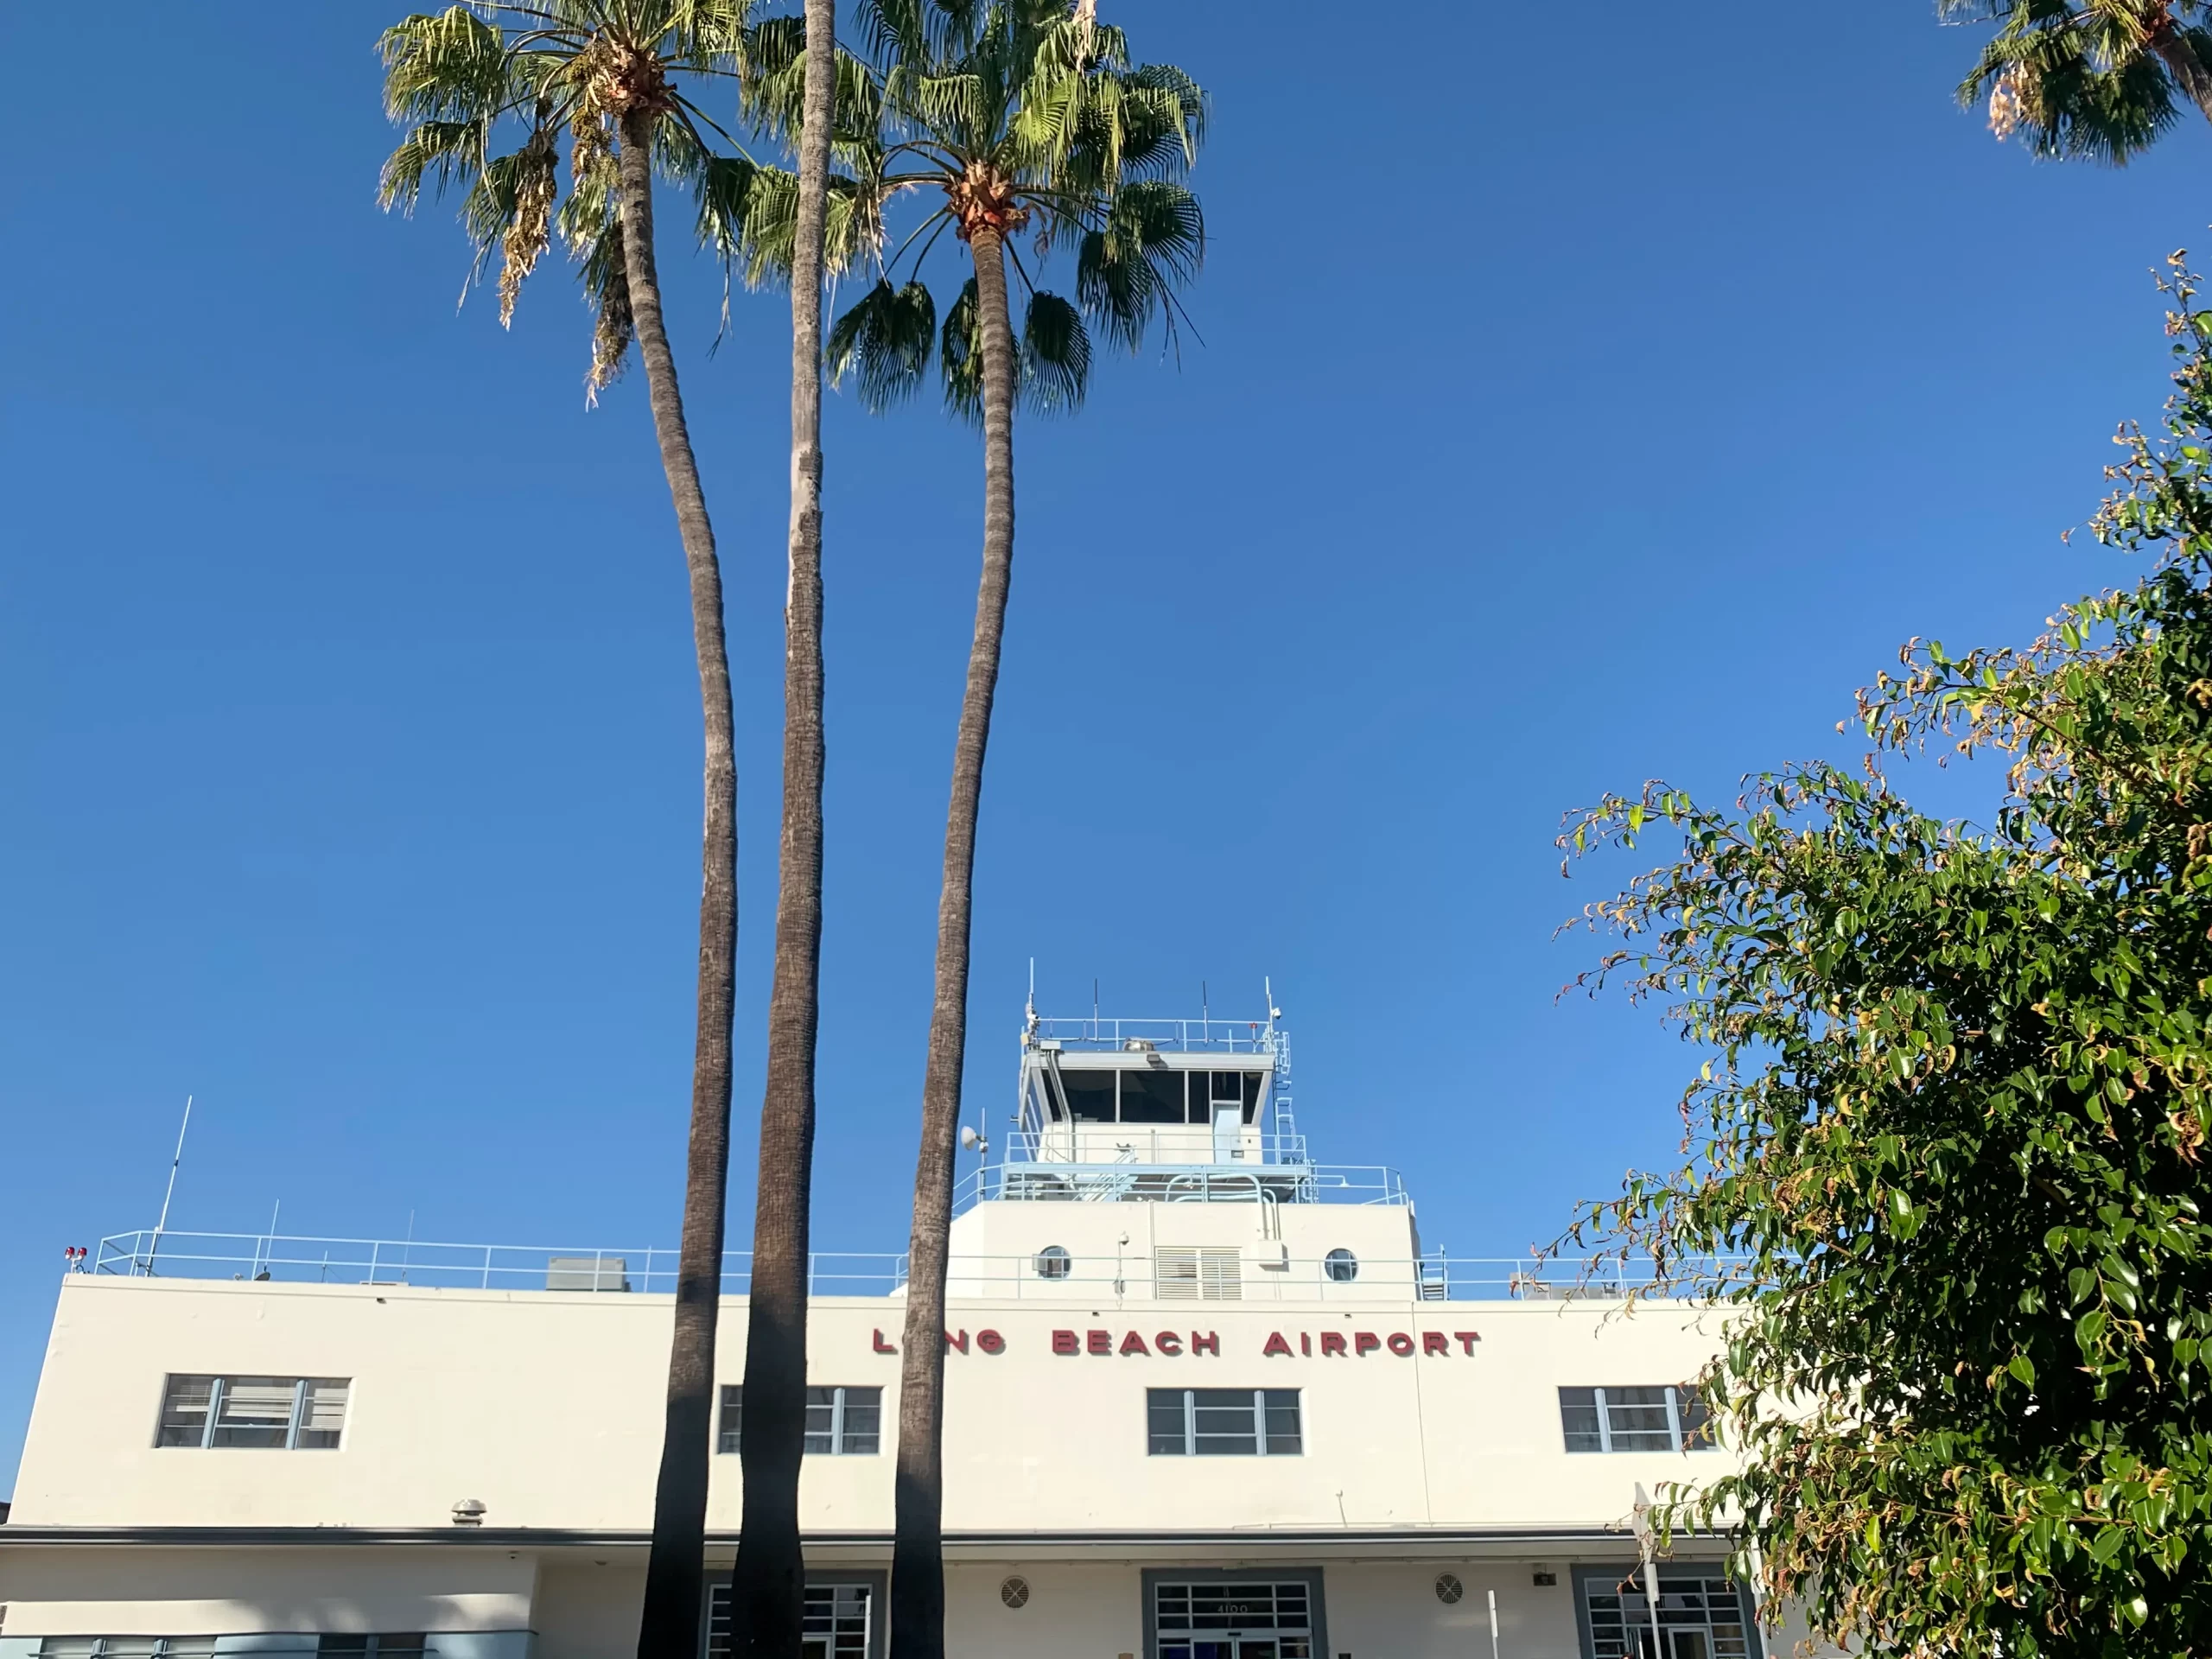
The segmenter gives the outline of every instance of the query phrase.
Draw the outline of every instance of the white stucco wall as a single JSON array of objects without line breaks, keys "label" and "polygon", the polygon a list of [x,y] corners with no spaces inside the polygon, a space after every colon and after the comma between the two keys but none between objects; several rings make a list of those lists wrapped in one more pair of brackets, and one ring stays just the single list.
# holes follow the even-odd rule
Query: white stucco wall
[{"label": "white stucco wall", "polygon": [[[1181,1303],[1096,1298],[1073,1304],[966,1301],[951,1311],[970,1348],[947,1358],[947,1527],[955,1529],[1104,1529],[1401,1525],[1544,1526],[1607,1524],[1627,1515],[1634,1488],[1714,1469],[1719,1454],[1567,1455],[1561,1447],[1558,1386],[1674,1382],[1694,1374],[1718,1339],[1713,1316],[1660,1306],[1623,1318],[1590,1303]],[[75,1277],[66,1283],[28,1438],[14,1518],[35,1524],[445,1526],[456,1500],[479,1498],[493,1527],[639,1528],[649,1523],[670,1318],[666,1297]],[[353,1381],[342,1446],[331,1452],[154,1447],[164,1376],[192,1372],[340,1376]],[[817,1383],[875,1384],[886,1390],[884,1455],[809,1458],[801,1487],[805,1524],[834,1532],[889,1528],[891,1406],[897,1389],[899,1324],[898,1301],[817,1301],[810,1319],[810,1371]],[[1145,1392],[1156,1386],[1300,1390],[1305,1454],[1229,1460],[1146,1455]],[[741,1498],[735,1458],[716,1459],[709,1524],[734,1528]],[[726,1381],[741,1377],[743,1318],[731,1305],[719,1362]],[[1356,1351],[1360,1335],[1422,1341],[1436,1332],[1445,1352]],[[1074,1331],[1083,1352],[1056,1354],[1054,1332]],[[1091,1332],[1105,1331],[1111,1355],[1089,1352]],[[1344,1339],[1343,1357],[1322,1353],[1324,1333]],[[982,1351],[984,1329],[1003,1339],[1001,1353]],[[1263,1354],[1278,1333],[1294,1353]],[[1165,1330],[1184,1351],[1157,1351]],[[1148,1351],[1122,1352],[1133,1332]]]}]

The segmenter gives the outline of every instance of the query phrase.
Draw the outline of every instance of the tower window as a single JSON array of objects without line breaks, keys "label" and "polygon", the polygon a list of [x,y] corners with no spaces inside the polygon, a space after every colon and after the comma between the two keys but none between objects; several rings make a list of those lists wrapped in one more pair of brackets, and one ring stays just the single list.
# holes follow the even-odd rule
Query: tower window
[{"label": "tower window", "polygon": [[1034,1259],[1034,1270],[1039,1277],[1049,1280],[1066,1279],[1071,1270],[1071,1256],[1065,1248],[1056,1245],[1048,1245],[1038,1252]]},{"label": "tower window", "polygon": [[1330,1250],[1324,1258],[1324,1270],[1328,1279],[1335,1282],[1348,1283],[1356,1280],[1358,1273],[1358,1262],[1354,1253],[1345,1249],[1339,1248]]}]

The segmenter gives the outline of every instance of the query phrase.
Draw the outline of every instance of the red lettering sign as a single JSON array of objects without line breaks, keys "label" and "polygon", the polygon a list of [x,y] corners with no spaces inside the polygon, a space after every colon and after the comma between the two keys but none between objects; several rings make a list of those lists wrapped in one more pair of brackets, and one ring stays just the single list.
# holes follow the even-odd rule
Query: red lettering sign
[{"label": "red lettering sign", "polygon": [[1300,1336],[1300,1353],[1310,1357],[1313,1352],[1312,1341],[1309,1333],[1301,1332]]},{"label": "red lettering sign", "polygon": [[947,1349],[955,1349],[965,1354],[969,1350],[969,1343],[968,1333],[963,1330],[957,1333],[949,1331],[944,1333]]},{"label": "red lettering sign", "polygon": [[1218,1357],[1220,1351],[1217,1333],[1209,1332],[1202,1334],[1192,1331],[1190,1338],[1190,1351],[1194,1357],[1201,1353],[1210,1353]]},{"label": "red lettering sign", "polygon": [[1125,1334],[1119,1349],[1121,1355],[1140,1354],[1149,1355],[1150,1351],[1141,1335],[1135,1331],[1130,1331]]},{"label": "red lettering sign", "polygon": [[1175,1332],[1168,1331],[1155,1333],[1154,1344],[1160,1354],[1169,1356],[1179,1356],[1182,1351],[1181,1338]]},{"label": "red lettering sign", "polygon": [[983,1353],[988,1355],[996,1355],[1003,1352],[1007,1345],[1001,1333],[991,1329],[984,1329],[978,1332],[976,1338],[976,1347]]},{"label": "red lettering sign", "polygon": [[1087,1332],[1087,1347],[1089,1354],[1110,1357],[1113,1352],[1111,1335],[1109,1331],[1093,1329]]},{"label": "red lettering sign", "polygon": [[1319,1333],[1320,1351],[1322,1357],[1338,1356],[1342,1357],[1347,1353],[1346,1339],[1342,1332],[1331,1331]]},{"label": "red lettering sign", "polygon": [[1280,1332],[1270,1332],[1263,1350],[1263,1357],[1282,1356],[1289,1357],[1291,1351],[1288,1344]]},{"label": "red lettering sign", "polygon": [[1077,1332],[1071,1330],[1054,1330],[1052,1338],[1052,1352],[1058,1355],[1076,1355],[1081,1352],[1080,1340]]},{"label": "red lettering sign", "polygon": [[1390,1352],[1398,1357],[1411,1357],[1416,1351],[1414,1339],[1409,1334],[1400,1332],[1390,1333],[1386,1341]]},{"label": "red lettering sign", "polygon": [[1372,1332],[1358,1332],[1353,1334],[1353,1346],[1355,1356],[1363,1357],[1381,1347],[1381,1339]]},{"label": "red lettering sign", "polygon": [[1431,1331],[1423,1332],[1421,1338],[1423,1355],[1437,1355],[1448,1357],[1450,1351],[1450,1342],[1445,1332]]},{"label": "red lettering sign", "polygon": [[879,1329],[874,1331],[874,1351],[880,1353],[894,1353],[898,1351],[897,1348],[886,1341],[882,1332]]},{"label": "red lettering sign", "polygon": [[1464,1352],[1468,1355],[1472,1355],[1475,1343],[1480,1340],[1479,1333],[1472,1331],[1464,1331],[1453,1332],[1454,1338],[1461,1343]]}]

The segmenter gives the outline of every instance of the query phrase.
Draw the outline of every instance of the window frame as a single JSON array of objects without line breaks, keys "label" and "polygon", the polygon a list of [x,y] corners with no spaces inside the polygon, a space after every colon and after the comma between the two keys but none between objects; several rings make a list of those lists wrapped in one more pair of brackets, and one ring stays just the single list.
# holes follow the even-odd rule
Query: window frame
[{"label": "window frame", "polygon": [[[838,1589],[862,1588],[868,1599],[868,1624],[865,1637],[868,1659],[885,1659],[888,1645],[888,1572],[880,1569],[828,1569],[806,1573],[802,1594],[828,1590],[833,1597]],[[701,1599],[698,1652],[702,1659],[728,1658],[730,1650],[728,1604],[731,1591],[731,1569],[727,1566],[709,1567]],[[718,1599],[725,1604],[720,1648],[715,1647],[715,1605]]]},{"label": "window frame", "polygon": [[[1223,1456],[1303,1457],[1306,1449],[1300,1389],[1214,1389],[1184,1387],[1146,1389],[1147,1455],[1194,1458]],[[1243,1395],[1250,1402],[1251,1429],[1249,1446],[1225,1449],[1212,1446],[1201,1450],[1200,1440],[1218,1440],[1224,1437],[1214,1432],[1201,1437],[1198,1426],[1199,1411],[1236,1411],[1239,1407],[1217,1399],[1201,1404],[1198,1395]],[[1154,1426],[1156,1411],[1179,1405],[1182,1446],[1179,1448],[1161,1446]],[[1282,1436],[1271,1429],[1270,1414],[1287,1409],[1293,1414],[1292,1433]],[[1271,1446],[1271,1441],[1287,1440],[1294,1444]]]},{"label": "window frame", "polygon": [[[1615,1433],[1646,1433],[1649,1430],[1615,1429],[1607,1385],[1559,1386],[1557,1391],[1563,1448],[1567,1455],[1683,1455],[1717,1449],[1701,1400],[1691,1384],[1611,1384],[1616,1392],[1656,1390],[1662,1395],[1669,1444],[1667,1448],[1614,1446]],[[1567,1414],[1570,1409],[1593,1411],[1599,1445],[1575,1445],[1575,1437],[1586,1432],[1567,1427]],[[1647,1402],[1621,1402],[1617,1408],[1624,1411],[1651,1409]],[[1568,1402],[1570,1395],[1590,1396],[1587,1401]]]},{"label": "window frame", "polygon": [[[817,1437],[811,1430],[803,1430],[803,1456],[863,1457],[881,1455],[883,1443],[881,1384],[808,1384],[806,1408],[809,1413],[827,1403],[831,1411],[829,1447],[811,1444]],[[724,1382],[716,1392],[715,1455],[737,1455],[741,1448],[743,1384]],[[872,1404],[877,1416],[873,1446],[858,1451],[847,1443],[855,1433],[847,1427],[847,1412],[850,1406]],[[866,1402],[848,1399],[849,1395],[873,1395],[873,1401]],[[831,1396],[826,1402],[811,1398],[818,1393]],[[735,1427],[730,1423],[734,1407],[737,1419]]]},{"label": "window frame", "polygon": [[316,1659],[350,1659],[357,1654],[363,1659],[382,1659],[385,1656],[427,1656],[435,1650],[429,1640],[430,1632],[346,1632],[327,1631],[316,1633]]},{"label": "window frame", "polygon": [[[283,1376],[276,1374],[165,1373],[160,1394],[153,1448],[157,1450],[284,1451],[342,1451],[350,1421],[354,1378],[348,1376]],[[271,1382],[290,1382],[293,1394],[281,1445],[223,1444],[216,1437],[226,1427],[221,1416],[229,1388],[250,1379]],[[196,1440],[168,1440],[172,1402],[179,1383],[204,1381],[209,1385]],[[338,1406],[339,1427],[329,1444],[303,1443],[302,1435],[327,1432],[308,1427],[314,1385],[328,1385],[343,1392]]]}]

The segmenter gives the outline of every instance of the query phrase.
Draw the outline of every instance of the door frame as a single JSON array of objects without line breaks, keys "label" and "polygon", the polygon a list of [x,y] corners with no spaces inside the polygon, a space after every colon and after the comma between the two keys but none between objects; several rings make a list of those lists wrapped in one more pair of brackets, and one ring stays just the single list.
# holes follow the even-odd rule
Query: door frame
[{"label": "door frame", "polygon": [[[868,1659],[887,1659],[889,1624],[888,1569],[860,1567],[846,1568],[824,1566],[806,1570],[804,1582],[806,1588],[864,1584],[869,1590]],[[708,1650],[712,1601],[716,1588],[731,1589],[734,1568],[731,1566],[710,1566],[706,1571],[702,1588],[697,1654],[703,1659]]]},{"label": "door frame", "polygon": [[1307,1589],[1314,1659],[1332,1659],[1328,1643],[1323,1568],[1319,1566],[1254,1566],[1239,1567],[1147,1567],[1141,1570],[1143,1659],[1159,1659],[1156,1587],[1163,1582],[1201,1584],[1240,1581],[1303,1582]]},{"label": "door frame", "polygon": [[[1642,1562],[1630,1559],[1618,1563],[1598,1562],[1574,1565],[1570,1576],[1580,1659],[1592,1659],[1594,1646],[1586,1596],[1586,1585],[1592,1580],[1618,1582],[1636,1573],[1641,1588]],[[1767,1645],[1758,1619],[1758,1605],[1751,1586],[1728,1572],[1725,1558],[1706,1560],[1660,1561],[1659,1571],[1662,1592],[1671,1567],[1686,1575],[1694,1571],[1706,1577],[1716,1573],[1729,1578],[1741,1608],[1753,1659],[1764,1659]]]}]

